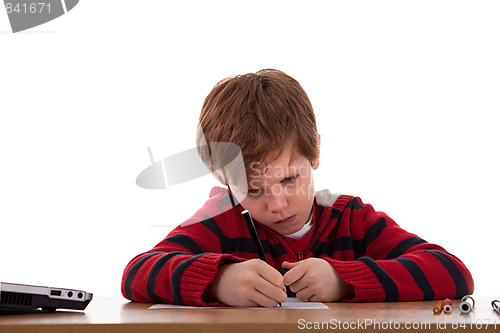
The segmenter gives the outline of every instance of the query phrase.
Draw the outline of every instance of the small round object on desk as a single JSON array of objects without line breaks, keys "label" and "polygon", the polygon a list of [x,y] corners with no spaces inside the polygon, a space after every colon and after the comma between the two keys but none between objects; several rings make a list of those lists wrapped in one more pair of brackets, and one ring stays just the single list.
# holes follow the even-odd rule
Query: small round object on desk
[{"label": "small round object on desk", "polygon": [[500,301],[498,300],[493,300],[491,304],[494,310],[495,311],[500,314]]},{"label": "small round object on desk", "polygon": [[459,307],[461,313],[466,314],[471,312],[475,304],[475,302],[473,298],[471,296],[467,295],[462,298]]},{"label": "small round object on desk", "polygon": [[444,300],[443,301],[443,311],[447,314],[451,313],[452,311],[452,301],[448,298]]}]

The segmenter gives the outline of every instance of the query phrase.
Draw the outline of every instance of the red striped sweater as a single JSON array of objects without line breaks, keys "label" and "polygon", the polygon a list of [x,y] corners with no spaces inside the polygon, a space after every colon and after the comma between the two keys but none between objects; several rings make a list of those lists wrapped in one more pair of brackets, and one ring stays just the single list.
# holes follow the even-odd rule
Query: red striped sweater
[{"label": "red striped sweater", "polygon": [[[302,258],[317,257],[325,259],[334,266],[343,281],[354,286],[355,297],[346,301],[361,302],[428,300],[450,298],[459,298],[473,292],[474,286],[472,277],[465,265],[456,257],[437,245],[431,244],[398,226],[389,216],[382,212],[375,211],[371,205],[363,203],[360,198],[344,195],[333,195],[326,191],[317,193],[313,208],[314,227],[311,242],[303,253],[294,253],[284,236],[263,225],[256,223],[256,228],[270,265],[278,269],[284,261],[294,262]],[[170,232],[168,236],[151,250],[134,257],[126,267],[122,279],[122,293],[128,299],[139,302],[169,303],[206,306],[223,305],[212,298],[207,288],[215,277],[221,264],[241,261],[258,257],[240,213],[243,209],[240,205],[232,209],[226,189],[215,187],[211,192],[210,199],[193,217]],[[216,211],[225,211],[215,217]]]}]

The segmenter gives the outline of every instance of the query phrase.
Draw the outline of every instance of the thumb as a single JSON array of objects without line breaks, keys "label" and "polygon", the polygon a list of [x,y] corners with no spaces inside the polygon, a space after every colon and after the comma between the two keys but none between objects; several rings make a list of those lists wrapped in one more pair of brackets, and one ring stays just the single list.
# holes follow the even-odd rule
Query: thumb
[{"label": "thumb", "polygon": [[282,263],[282,267],[289,270],[290,269],[291,269],[297,265],[299,264],[299,262],[291,263],[287,261],[285,261]]}]

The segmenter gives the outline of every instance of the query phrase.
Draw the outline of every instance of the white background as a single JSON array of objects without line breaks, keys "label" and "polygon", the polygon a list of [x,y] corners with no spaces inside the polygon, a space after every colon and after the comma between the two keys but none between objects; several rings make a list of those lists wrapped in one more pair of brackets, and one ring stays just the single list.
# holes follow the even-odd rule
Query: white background
[{"label": "white background", "polygon": [[99,296],[119,296],[122,270],[131,258],[160,242],[171,228],[190,216],[207,198],[210,187],[217,184],[210,176],[165,190],[143,190],[135,185],[135,176],[150,164],[148,145],[157,159],[194,147],[194,136],[202,101],[216,82],[225,77],[275,67],[297,79],[308,93],[314,108],[322,137],[321,162],[315,176],[317,190],[328,187],[333,192],[357,195],[394,218],[402,227],[440,245],[463,260],[472,272],[476,285],[476,295],[500,296],[500,288],[493,274],[498,268],[499,139],[500,83],[500,1],[307,1],[174,1],[82,0],[71,12],[55,20],[22,33],[12,34],[6,13],[0,9],[0,280],[85,289]]}]

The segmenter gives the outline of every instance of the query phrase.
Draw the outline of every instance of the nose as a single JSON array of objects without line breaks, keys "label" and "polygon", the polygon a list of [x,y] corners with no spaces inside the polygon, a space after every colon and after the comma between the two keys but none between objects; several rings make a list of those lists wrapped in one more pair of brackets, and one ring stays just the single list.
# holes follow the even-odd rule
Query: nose
[{"label": "nose", "polygon": [[273,187],[267,199],[267,206],[269,211],[273,213],[279,213],[285,209],[287,207],[288,203],[287,195],[286,194],[281,187]]}]

